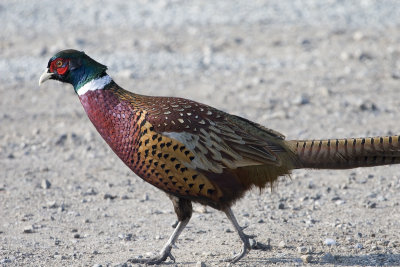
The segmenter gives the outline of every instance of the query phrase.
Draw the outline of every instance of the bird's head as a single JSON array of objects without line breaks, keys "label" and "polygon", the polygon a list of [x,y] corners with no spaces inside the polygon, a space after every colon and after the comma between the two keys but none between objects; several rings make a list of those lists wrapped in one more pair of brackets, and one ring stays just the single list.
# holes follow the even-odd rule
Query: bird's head
[{"label": "bird's head", "polygon": [[81,87],[93,79],[101,77],[106,74],[107,67],[97,62],[85,54],[84,52],[70,49],[68,50],[64,50],[57,53],[52,57],[50,59],[48,63],[47,68],[41,76],[39,80],[39,85],[50,79],[57,80],[63,82],[72,84],[76,92]]}]

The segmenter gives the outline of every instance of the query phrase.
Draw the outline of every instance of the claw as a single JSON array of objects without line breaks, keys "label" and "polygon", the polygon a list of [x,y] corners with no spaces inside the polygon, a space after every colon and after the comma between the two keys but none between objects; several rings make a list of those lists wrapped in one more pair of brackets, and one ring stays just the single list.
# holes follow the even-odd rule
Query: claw
[{"label": "claw", "polygon": [[172,255],[171,250],[176,247],[175,242],[182,230],[184,229],[190,218],[190,217],[185,220],[179,222],[170,238],[165,245],[158,255],[152,258],[144,258],[146,259],[141,258],[137,258],[129,259],[128,262],[131,263],[136,263],[150,265],[157,265],[161,263],[166,261],[169,257],[175,264],[175,257]]}]

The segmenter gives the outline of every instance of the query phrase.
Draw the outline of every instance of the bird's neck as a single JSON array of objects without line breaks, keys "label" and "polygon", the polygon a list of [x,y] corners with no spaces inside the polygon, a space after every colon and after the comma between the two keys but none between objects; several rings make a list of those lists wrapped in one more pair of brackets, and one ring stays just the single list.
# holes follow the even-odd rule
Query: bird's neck
[{"label": "bird's neck", "polygon": [[77,88],[75,88],[76,93],[80,96],[85,95],[87,92],[92,91],[99,90],[103,90],[112,82],[112,78],[106,74],[105,75],[98,77],[93,78],[89,80],[81,86]]}]

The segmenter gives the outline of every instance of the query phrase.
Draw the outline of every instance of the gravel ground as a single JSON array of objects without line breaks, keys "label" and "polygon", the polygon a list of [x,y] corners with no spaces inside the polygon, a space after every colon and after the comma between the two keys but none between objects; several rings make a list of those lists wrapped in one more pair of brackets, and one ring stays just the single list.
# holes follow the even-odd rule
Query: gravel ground
[{"label": "gravel ground", "polygon": [[[400,125],[396,119],[400,111],[399,87],[400,83],[400,3],[396,1],[171,1],[161,0],[121,1],[25,1],[3,1],[0,6],[0,170],[0,266],[116,266],[137,255],[147,256],[161,248],[173,230],[171,226],[176,219],[170,202],[166,195],[139,179],[122,164],[101,139],[87,118],[71,86],[50,82],[38,89],[37,82],[50,57],[57,51],[68,48],[80,49],[109,67],[109,74],[124,88],[143,94],[179,96],[193,99],[250,119],[286,134],[288,139],[311,138],[330,138],[400,134]],[[339,171],[295,170],[291,178],[283,178],[276,189],[251,192],[232,208],[240,223],[248,226],[245,233],[257,235],[257,248],[235,266],[257,266],[266,264],[280,266],[309,264],[313,266],[400,266],[400,166],[379,167]],[[238,237],[223,213],[196,205],[196,211],[173,251],[177,266],[227,266],[222,260],[241,248]]]}]

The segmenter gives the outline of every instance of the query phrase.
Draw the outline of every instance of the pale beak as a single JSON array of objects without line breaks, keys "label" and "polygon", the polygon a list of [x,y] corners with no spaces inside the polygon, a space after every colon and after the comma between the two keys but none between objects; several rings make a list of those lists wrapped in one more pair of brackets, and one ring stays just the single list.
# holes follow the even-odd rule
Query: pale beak
[{"label": "pale beak", "polygon": [[47,68],[44,73],[40,76],[39,82],[39,86],[46,81],[50,79],[53,75],[53,73],[50,73],[48,68]]}]

